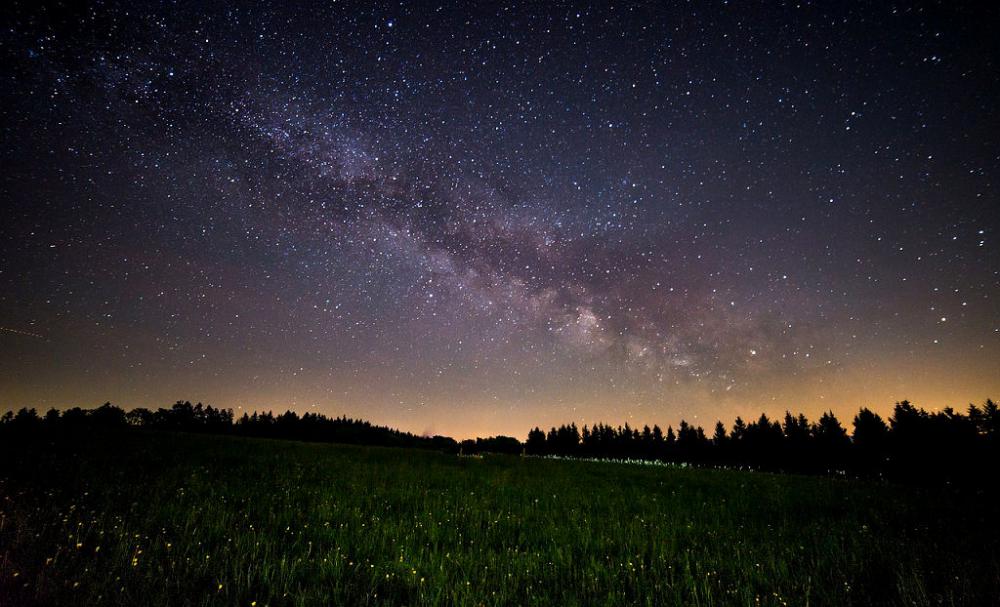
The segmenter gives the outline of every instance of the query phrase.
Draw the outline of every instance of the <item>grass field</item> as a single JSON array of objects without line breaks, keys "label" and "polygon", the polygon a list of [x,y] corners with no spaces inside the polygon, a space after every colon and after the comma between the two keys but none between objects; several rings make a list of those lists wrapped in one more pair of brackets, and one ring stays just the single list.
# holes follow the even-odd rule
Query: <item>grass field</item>
[{"label": "grass field", "polygon": [[745,605],[988,604],[1000,595],[997,507],[982,497],[834,479],[510,457],[463,458],[427,452],[217,437],[136,433],[57,442],[5,442],[0,449],[0,604],[248,605],[658,605]]}]

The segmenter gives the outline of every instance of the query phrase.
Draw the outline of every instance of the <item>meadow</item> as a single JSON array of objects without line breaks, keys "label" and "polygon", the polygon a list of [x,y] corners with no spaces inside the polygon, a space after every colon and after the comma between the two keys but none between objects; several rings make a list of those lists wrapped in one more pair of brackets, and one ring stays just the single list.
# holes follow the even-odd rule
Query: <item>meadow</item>
[{"label": "meadow", "polygon": [[1000,595],[997,503],[983,494],[948,488],[905,487],[848,479],[501,456],[471,458],[426,451],[149,432],[116,432],[58,439],[8,439],[0,447],[0,605],[887,605],[987,605]]}]

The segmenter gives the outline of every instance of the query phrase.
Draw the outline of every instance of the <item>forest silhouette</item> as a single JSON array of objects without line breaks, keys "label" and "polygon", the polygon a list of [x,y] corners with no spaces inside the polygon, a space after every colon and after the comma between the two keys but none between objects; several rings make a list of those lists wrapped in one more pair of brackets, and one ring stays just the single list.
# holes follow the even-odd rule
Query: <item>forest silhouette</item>
[{"label": "forest silhouette", "polygon": [[875,477],[908,482],[942,482],[983,485],[995,477],[1000,451],[1000,408],[989,398],[982,406],[970,405],[964,414],[951,408],[929,412],[906,401],[897,402],[888,421],[868,408],[861,408],[851,421],[851,433],[832,412],[823,413],[816,423],[787,411],[781,420],[762,415],[748,423],[738,416],[730,429],[718,421],[710,437],[703,428],[684,421],[663,431],[659,425],[637,428],[599,423],[579,428],[574,422],[544,431],[538,426],[529,431],[525,443],[509,435],[458,441],[446,436],[421,436],[345,416],[334,418],[315,413],[246,413],[236,418],[233,411],[180,400],[169,408],[125,410],[109,403],[93,409],[72,408],[61,412],[54,408],[41,415],[32,407],[0,415],[0,435],[9,437],[57,436],[105,430],[172,431],[364,445],[431,449],[466,455],[488,453],[659,462],[681,465],[741,468],[766,471]]}]

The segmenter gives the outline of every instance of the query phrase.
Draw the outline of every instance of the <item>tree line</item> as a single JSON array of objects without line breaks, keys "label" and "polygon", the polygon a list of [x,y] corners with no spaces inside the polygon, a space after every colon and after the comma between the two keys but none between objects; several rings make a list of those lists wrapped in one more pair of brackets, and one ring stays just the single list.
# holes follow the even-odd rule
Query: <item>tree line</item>
[{"label": "tree line", "polygon": [[71,408],[62,412],[53,408],[40,416],[35,408],[23,408],[16,412],[7,411],[0,419],[0,429],[14,435],[30,435],[36,432],[75,433],[93,430],[140,428],[157,430],[234,435],[238,436],[380,446],[426,448],[444,450],[456,448],[457,443],[452,438],[439,436],[425,437],[345,416],[333,418],[317,413],[298,414],[290,411],[276,415],[272,411],[247,413],[237,418],[231,409],[222,409],[200,403],[193,405],[187,401],[178,401],[170,407],[157,409],[137,408],[127,411],[109,402],[94,409]]},{"label": "tree line", "polygon": [[929,412],[905,400],[896,404],[888,420],[867,408],[861,408],[852,420],[850,433],[831,410],[812,423],[805,415],[787,412],[782,419],[771,419],[765,414],[748,423],[738,416],[730,429],[717,421],[710,437],[702,427],[681,421],[676,431],[669,425],[665,433],[659,426],[634,428],[627,425],[615,427],[600,423],[580,429],[573,423],[544,431],[537,426],[529,432],[525,447],[527,454],[598,458],[633,459],[799,473],[845,474],[908,480],[978,481],[995,478],[1000,458],[1000,412],[996,403],[988,399],[983,406],[970,405],[964,414],[951,408]]},{"label": "tree line", "polygon": [[32,436],[35,432],[80,433],[95,429],[137,428],[380,446],[425,448],[464,454],[499,453],[607,459],[634,459],[693,465],[734,467],[801,473],[845,474],[908,480],[980,481],[994,478],[1000,458],[1000,408],[989,398],[982,406],[970,405],[964,414],[951,408],[929,412],[906,401],[898,402],[888,420],[864,407],[852,419],[850,432],[831,411],[812,422],[803,415],[787,412],[782,419],[771,419],[765,414],[748,423],[738,417],[730,428],[717,421],[710,437],[702,427],[682,421],[675,428],[616,426],[600,423],[580,428],[573,422],[545,431],[535,426],[524,443],[513,437],[500,436],[459,441],[443,436],[421,436],[345,416],[334,418],[315,413],[245,413],[237,418],[231,410],[180,401],[168,408],[128,410],[107,403],[95,409],[72,408],[62,412],[54,408],[41,415],[34,409],[26,408],[0,416],[0,432],[9,436]]}]

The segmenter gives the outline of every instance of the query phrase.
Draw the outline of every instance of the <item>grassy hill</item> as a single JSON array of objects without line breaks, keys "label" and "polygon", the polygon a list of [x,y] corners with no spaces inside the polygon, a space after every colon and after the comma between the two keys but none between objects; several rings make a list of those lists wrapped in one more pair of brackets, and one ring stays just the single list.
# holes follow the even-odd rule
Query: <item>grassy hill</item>
[{"label": "grassy hill", "polygon": [[508,457],[463,458],[430,452],[176,434],[124,433],[50,442],[6,441],[0,448],[0,604],[245,605],[752,605],[985,604],[1000,594],[997,505],[980,495],[824,478]]}]

